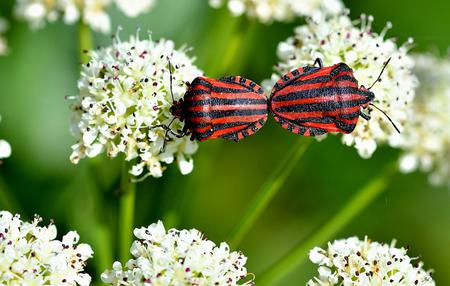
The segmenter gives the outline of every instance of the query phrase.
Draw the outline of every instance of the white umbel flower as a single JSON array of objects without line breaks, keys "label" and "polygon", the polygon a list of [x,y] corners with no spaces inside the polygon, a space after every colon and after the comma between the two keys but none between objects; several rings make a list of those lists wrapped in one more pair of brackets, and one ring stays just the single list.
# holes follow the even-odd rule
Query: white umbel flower
[{"label": "white umbel flower", "polygon": [[310,260],[319,266],[318,271],[319,275],[308,282],[307,286],[330,286],[334,285],[353,286],[389,285],[390,286],[409,286],[413,285],[422,286],[434,286],[435,284],[429,272],[422,269],[423,264],[414,258],[410,258],[407,254],[407,248],[395,248],[395,241],[390,245],[371,241],[366,238],[362,241],[355,237],[346,239],[338,240],[328,244],[327,250],[316,247],[310,251]]},{"label": "white umbel flower", "polygon": [[[151,128],[156,125],[169,123],[173,118],[169,110],[172,105],[170,86],[169,59],[173,67],[173,92],[176,101],[184,96],[186,90],[185,83],[191,81],[202,73],[193,64],[193,59],[188,57],[186,47],[176,50],[172,41],[162,40],[155,42],[150,39],[144,40],[132,36],[129,41],[123,42],[117,37],[111,46],[90,52],[91,61],[82,67],[81,77],[78,84],[80,92],[73,107],[74,112],[72,130],[78,141],[72,148],[71,162],[76,163],[82,158],[96,156],[106,149],[108,157],[115,157],[122,153],[127,161],[135,161],[130,173],[137,177],[147,171],[150,176],[161,177],[165,164],[170,164],[176,159],[183,175],[192,171],[193,163],[191,155],[196,152],[197,144],[187,138],[171,138],[167,143],[163,152],[161,152],[166,132],[160,128]],[[170,127],[176,130],[181,130],[184,124],[177,120]]]},{"label": "white umbel flower", "polygon": [[149,226],[133,230],[137,240],[133,242],[131,249],[133,257],[124,266],[119,262],[114,262],[112,270],[105,271],[101,277],[104,283],[117,286],[126,284],[131,286],[146,285],[158,285],[162,286],[171,285],[176,286],[199,285],[222,285],[226,286],[241,285],[253,285],[253,281],[240,282],[248,276],[245,265],[247,258],[240,252],[230,252],[229,246],[225,243],[218,245],[211,241],[204,238],[202,234],[196,229],[187,230],[165,229],[161,221],[160,221]]},{"label": "white umbel flower", "polygon": [[[316,58],[321,58],[326,66],[344,62],[353,69],[359,84],[367,87],[375,81],[387,59],[392,58],[380,81],[371,90],[375,95],[374,104],[387,113],[398,126],[403,126],[408,119],[408,109],[414,97],[417,79],[412,72],[413,60],[407,53],[412,40],[402,46],[398,47],[393,39],[385,39],[385,34],[392,24],[388,23],[384,30],[379,34],[372,31],[373,17],[362,15],[360,21],[352,22],[348,16],[342,15],[325,19],[314,20],[309,19],[306,24],[296,28],[294,36],[279,44],[278,49],[279,63],[276,67],[276,72],[270,80],[266,81],[263,85],[267,87],[272,86],[280,76],[302,66],[312,65]],[[396,131],[383,114],[377,110],[365,112],[371,114],[372,119],[367,121],[360,118],[356,127],[352,133],[343,136],[343,142],[349,146],[354,145],[362,158],[370,158],[379,143],[389,142],[391,146],[395,146]]]},{"label": "white umbel flower", "polygon": [[415,63],[414,73],[418,76],[420,84],[407,121],[403,133],[399,135],[399,144],[405,152],[400,159],[400,171],[407,173],[419,169],[426,172],[430,172],[429,180],[432,184],[439,185],[446,185],[450,186],[450,75],[450,58],[442,59],[429,55],[417,55],[414,57]]},{"label": "white umbel flower", "polygon": [[4,55],[7,54],[8,50],[7,41],[4,37],[3,34],[8,28],[8,23],[5,19],[1,18],[0,19],[0,55]]},{"label": "white umbel flower", "polygon": [[325,15],[335,15],[341,13],[344,9],[344,5],[341,0],[304,0],[300,1],[296,0],[209,0],[210,5],[216,9],[226,3],[229,10],[235,16],[239,16],[245,13],[251,18],[255,18],[264,23],[270,23],[274,21],[288,21],[293,19],[296,17],[303,17],[305,16],[315,18],[323,17]]},{"label": "white umbel flower", "polygon": [[93,30],[104,33],[109,33],[111,29],[111,20],[107,10],[110,8],[111,4],[115,2],[121,11],[129,17],[135,17],[142,13],[148,12],[153,7],[155,0],[133,0],[129,1],[121,0],[17,0],[15,10],[17,17],[28,21],[33,28],[40,28],[44,26],[46,22],[53,22],[60,18],[62,18],[66,24],[73,24],[82,19],[84,23],[90,26]]},{"label": "white umbel flower", "polygon": [[131,17],[136,17],[151,10],[156,3],[156,0],[115,0],[116,4],[118,7],[126,16]]},{"label": "white umbel flower", "polygon": [[78,244],[79,238],[78,234],[72,231],[63,236],[62,241],[56,240],[57,232],[56,227],[52,224],[42,227],[38,225],[42,220],[36,216],[32,222],[23,222],[18,215],[13,216],[12,214],[6,211],[0,211],[0,285],[50,285],[73,286],[77,285],[86,286],[90,284],[91,279],[89,275],[83,272],[87,259],[92,257],[93,252],[90,246],[86,244]]}]

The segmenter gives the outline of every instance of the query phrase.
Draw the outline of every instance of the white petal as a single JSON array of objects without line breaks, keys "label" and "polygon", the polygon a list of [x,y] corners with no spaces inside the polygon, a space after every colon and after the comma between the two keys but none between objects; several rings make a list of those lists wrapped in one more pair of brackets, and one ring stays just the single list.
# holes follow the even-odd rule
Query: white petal
[{"label": "white petal", "polygon": [[44,17],[45,15],[45,8],[43,4],[39,3],[34,3],[27,6],[25,11],[24,12],[26,18],[35,19],[39,19]]},{"label": "white petal", "polygon": [[309,253],[309,258],[313,263],[318,264],[322,264],[322,263],[326,257],[324,254],[324,250],[318,247],[314,247]]},{"label": "white petal", "polygon": [[177,158],[178,164],[180,170],[183,175],[186,175],[192,172],[192,171],[194,167],[193,160],[191,157],[188,161],[183,155],[179,155]]},{"label": "white petal", "polygon": [[232,13],[233,15],[238,16],[242,15],[245,11],[245,6],[242,0],[230,0],[228,3],[228,7]]},{"label": "white petal", "polygon": [[7,141],[3,140],[0,140],[0,159],[3,159],[11,156],[12,153],[12,149],[10,145]]},{"label": "white petal", "polygon": [[80,16],[80,12],[79,11],[75,5],[67,5],[64,12],[64,21],[65,23],[70,24],[74,23],[78,20]]},{"label": "white petal", "polygon": [[90,145],[94,142],[97,137],[98,133],[98,130],[90,128],[89,131],[84,132],[83,137],[83,143],[88,146],[89,145]]},{"label": "white petal", "polygon": [[419,161],[417,157],[415,155],[411,154],[409,154],[402,156],[400,159],[400,170],[405,173],[409,173],[414,171],[417,170]]}]

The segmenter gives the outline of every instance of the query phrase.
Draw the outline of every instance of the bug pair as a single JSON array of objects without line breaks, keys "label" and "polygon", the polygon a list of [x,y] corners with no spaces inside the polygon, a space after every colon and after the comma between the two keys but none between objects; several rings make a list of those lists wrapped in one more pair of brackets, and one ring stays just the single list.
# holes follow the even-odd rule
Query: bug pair
[{"label": "bug pair", "polygon": [[[281,126],[293,133],[305,136],[313,136],[322,135],[330,132],[351,133],[355,128],[360,116],[369,121],[370,115],[363,112],[369,105],[373,106],[374,94],[370,89],[379,81],[390,59],[384,65],[376,81],[368,88],[359,86],[351,68],[343,62],[325,68],[320,59],[316,59],[313,65],[298,68],[285,75],[274,85],[269,98],[265,95],[264,89],[251,80],[238,76],[225,77],[220,79],[197,77],[188,86],[187,91],[182,99],[174,101],[170,110],[172,115],[185,123],[184,128],[181,132],[174,131],[169,127],[173,121],[168,125],[162,125],[154,126],[163,128],[176,137],[191,136],[191,140],[203,141],[208,139],[221,138],[238,141],[257,132],[265,123],[270,112]],[[386,114],[380,110],[386,115],[397,131],[399,130]],[[170,78],[172,88],[172,75]],[[169,62],[169,71],[171,67]]]}]

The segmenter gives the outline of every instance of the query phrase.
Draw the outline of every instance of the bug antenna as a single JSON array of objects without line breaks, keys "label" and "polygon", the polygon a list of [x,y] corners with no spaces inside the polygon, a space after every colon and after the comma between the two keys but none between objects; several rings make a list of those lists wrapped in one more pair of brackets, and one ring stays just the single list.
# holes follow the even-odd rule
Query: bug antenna
[{"label": "bug antenna", "polygon": [[175,102],[173,92],[173,81],[172,70],[172,66],[169,58],[168,61],[169,70],[170,78],[170,91],[172,99],[173,104]]},{"label": "bug antenna", "polygon": [[370,106],[372,106],[378,110],[379,111],[383,113],[393,126],[399,134],[400,133],[401,133],[399,129],[395,124],[391,118],[387,115],[388,114],[373,104],[370,104]]},{"label": "bug antenna", "polygon": [[389,63],[391,59],[390,57],[385,63],[383,66],[383,67],[378,77],[368,89],[369,90],[380,80],[382,75],[383,75],[385,69]]}]

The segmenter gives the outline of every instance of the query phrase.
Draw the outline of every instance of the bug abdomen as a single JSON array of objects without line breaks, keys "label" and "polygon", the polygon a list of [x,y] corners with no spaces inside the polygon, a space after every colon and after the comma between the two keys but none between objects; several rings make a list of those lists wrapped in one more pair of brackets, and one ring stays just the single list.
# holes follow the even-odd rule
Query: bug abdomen
[{"label": "bug abdomen", "polygon": [[194,95],[191,102],[187,107],[187,117],[191,122],[191,129],[194,137],[201,141],[208,139],[221,138],[237,141],[256,132],[263,126],[267,119],[267,99],[261,87],[249,80],[237,76],[224,78],[217,80],[204,77],[201,83],[203,87],[197,89],[206,89],[205,86],[209,88],[209,94]]},{"label": "bug abdomen", "polygon": [[270,101],[270,109],[274,114],[276,119],[284,128],[296,133],[308,136],[313,136],[333,132],[349,133],[353,131],[356,125],[361,107],[366,101],[366,97],[359,91],[356,79],[354,79],[352,71],[348,67],[341,65],[335,65],[335,66],[318,69],[307,75],[298,74],[294,76],[293,71],[282,78],[286,80],[279,83],[279,87],[273,91]]}]

